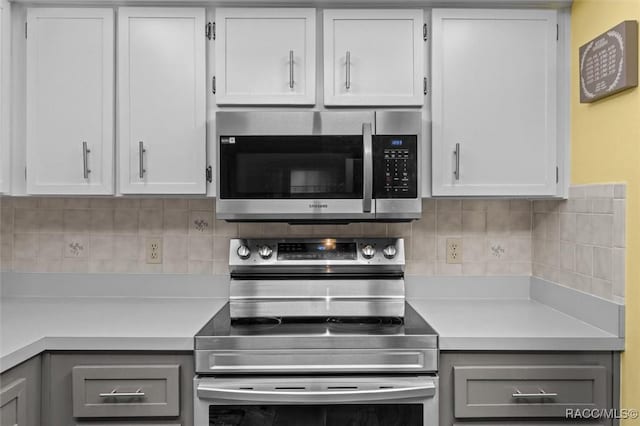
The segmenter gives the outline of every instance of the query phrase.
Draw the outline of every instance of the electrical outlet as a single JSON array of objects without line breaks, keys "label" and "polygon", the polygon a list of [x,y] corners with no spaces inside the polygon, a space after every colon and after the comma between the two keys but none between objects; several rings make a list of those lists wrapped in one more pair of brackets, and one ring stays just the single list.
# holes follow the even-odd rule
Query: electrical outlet
[{"label": "electrical outlet", "polygon": [[147,238],[145,251],[146,255],[146,264],[162,264],[162,238],[155,238]]},{"label": "electrical outlet", "polygon": [[446,240],[446,264],[462,264],[462,240],[458,238],[451,238]]}]

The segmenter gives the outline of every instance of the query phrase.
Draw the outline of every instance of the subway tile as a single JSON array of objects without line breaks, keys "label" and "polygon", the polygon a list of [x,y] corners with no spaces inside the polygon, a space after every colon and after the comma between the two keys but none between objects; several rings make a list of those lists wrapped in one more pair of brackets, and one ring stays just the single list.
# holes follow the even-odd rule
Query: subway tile
[{"label": "subway tile", "polygon": [[104,209],[91,209],[90,229],[91,233],[102,234],[113,234],[115,227],[115,211],[112,209]]},{"label": "subway tile", "polygon": [[533,239],[545,240],[547,233],[547,213],[534,213],[533,218]]},{"label": "subway tile", "polygon": [[201,198],[197,199],[189,199],[188,201],[190,210],[199,210],[214,211],[214,203],[213,199],[207,198]]},{"label": "subway tile", "polygon": [[546,219],[546,240],[560,240],[559,214],[555,213],[548,213]]},{"label": "subway tile", "polygon": [[141,209],[145,209],[162,210],[164,205],[163,200],[164,199],[158,198],[144,198],[140,200],[140,207]]},{"label": "subway tile", "polygon": [[91,217],[91,210],[87,209],[67,209],[63,211],[64,231],[70,233],[81,233],[88,232],[90,227]]},{"label": "subway tile", "polygon": [[462,264],[449,264],[442,262],[438,262],[436,265],[436,275],[451,276],[458,276],[462,275]]},{"label": "subway tile", "polygon": [[426,199],[422,199],[422,211],[425,212],[435,212],[436,208],[436,200],[431,198],[424,198]]},{"label": "subway tile", "polygon": [[576,272],[583,275],[589,276],[593,276],[593,261],[594,263],[593,246],[579,245],[576,246]]},{"label": "subway tile", "polygon": [[560,263],[560,241],[553,241],[547,240],[545,244],[545,252],[543,256],[544,263],[555,268],[559,267]]},{"label": "subway tile", "polygon": [[59,233],[57,234],[43,233],[39,234],[38,250],[37,255],[38,259],[62,259],[63,247],[63,235]]},{"label": "subway tile", "polygon": [[617,199],[625,199],[626,197],[626,184],[615,184],[614,187],[614,198]]},{"label": "subway tile", "polygon": [[66,259],[84,259],[88,258],[89,244],[86,234],[65,234],[64,237],[63,257]]},{"label": "subway tile", "polygon": [[625,250],[621,248],[613,248],[613,262],[612,266],[613,286],[613,293],[615,296],[624,297],[625,295],[625,278],[626,274],[625,267]]},{"label": "subway tile", "polygon": [[463,200],[462,203],[462,209],[465,211],[470,211],[485,212],[487,209],[487,205],[485,200]]},{"label": "subway tile", "polygon": [[140,199],[134,198],[129,198],[125,196],[120,197],[116,197],[114,200],[114,207],[117,209],[140,209]]},{"label": "subway tile", "polygon": [[613,285],[611,281],[604,280],[593,278],[591,285],[591,292],[592,294],[606,299],[611,300],[613,296]]},{"label": "subway tile", "polygon": [[509,234],[510,213],[508,209],[491,209],[487,211],[487,215],[486,219],[487,223],[487,233],[491,235],[496,235],[505,236]]},{"label": "subway tile", "polygon": [[510,208],[510,200],[488,200],[484,203],[486,203],[486,208],[489,213],[494,213],[508,211]]},{"label": "subway tile", "polygon": [[189,215],[189,211],[185,209],[181,210],[167,209],[164,212],[164,221],[163,219],[164,233],[169,234],[184,235],[188,233]]},{"label": "subway tile", "polygon": [[591,244],[593,240],[592,235],[593,231],[592,224],[592,215],[582,214],[577,214],[576,221],[576,242],[580,244]]},{"label": "subway tile", "polygon": [[125,209],[119,208],[114,211],[114,233],[130,234],[134,234],[138,232],[139,210],[133,208]]},{"label": "subway tile", "polygon": [[163,263],[186,261],[188,258],[188,237],[185,235],[163,235]]},{"label": "subway tile", "polygon": [[65,198],[64,201],[64,208],[67,209],[89,209],[90,207],[90,199],[88,198],[83,198],[77,197],[79,198]]},{"label": "subway tile", "polygon": [[175,198],[168,198],[163,200],[163,206],[165,210],[186,210],[189,208],[189,204],[187,199]]},{"label": "subway tile", "polygon": [[598,198],[614,198],[614,184],[592,184],[594,185],[589,185],[585,187],[586,195],[587,198],[595,199]]},{"label": "subway tile", "polygon": [[532,266],[531,262],[509,262],[509,274],[519,276],[528,276],[532,275]]},{"label": "subway tile", "polygon": [[55,209],[40,209],[37,211],[38,217],[38,229],[40,233],[59,233],[63,232],[64,228],[63,215],[63,210]]},{"label": "subway tile", "polygon": [[610,248],[594,247],[594,251],[593,255],[594,259],[593,268],[593,274],[594,278],[602,279],[609,281],[613,281],[612,265],[613,259],[613,249]]},{"label": "subway tile", "polygon": [[510,253],[508,243],[506,239],[497,239],[491,238],[487,240],[487,258],[491,261],[505,261],[509,259]]},{"label": "subway tile", "polygon": [[162,234],[163,230],[163,209],[147,209],[143,208],[139,210],[139,223],[138,225],[139,233],[149,235],[157,235]]},{"label": "subway tile", "polygon": [[[411,221],[406,223],[391,223],[387,224],[386,229],[386,235],[393,237],[402,237],[409,238],[412,234],[412,225]],[[382,223],[378,224],[367,224],[365,228],[377,229],[378,225],[385,225]],[[381,228],[380,236],[384,236]]]},{"label": "subway tile", "polygon": [[512,262],[532,262],[532,243],[531,239],[527,238],[514,238],[512,237],[508,239],[508,251],[507,255],[509,260]]},{"label": "subway tile", "polygon": [[114,256],[114,239],[113,235],[101,235],[91,235],[89,243],[89,255],[90,261],[95,260],[112,260]]},{"label": "subway tile", "polygon": [[15,232],[25,233],[26,232],[38,232],[38,209],[15,209],[14,218],[14,228]]},{"label": "subway tile", "polygon": [[216,275],[221,275],[228,276],[229,274],[229,267],[228,262],[217,261],[213,261],[213,274]]},{"label": "subway tile", "polygon": [[11,200],[15,209],[36,209],[38,206],[38,198],[34,197],[30,197],[26,196],[27,197],[13,197]]},{"label": "subway tile", "polygon": [[185,259],[180,260],[172,260],[162,264],[162,272],[167,273],[185,273],[189,272],[189,262]]},{"label": "subway tile", "polygon": [[625,247],[626,243],[625,241],[626,237],[625,235],[626,229],[626,203],[624,199],[615,199],[613,205],[613,234],[612,238],[614,247]]},{"label": "subway tile", "polygon": [[570,186],[569,189],[569,198],[572,199],[579,199],[586,198],[586,190],[584,186]]},{"label": "subway tile", "polygon": [[439,208],[437,212],[436,227],[436,231],[438,235],[447,236],[460,236],[462,232],[462,210],[439,210]]},{"label": "subway tile", "polygon": [[576,244],[574,243],[561,241],[560,246],[560,254],[559,265],[562,270],[568,271],[572,272],[575,271],[576,257]]},{"label": "subway tile", "polygon": [[435,262],[412,262],[407,264],[406,270],[406,274],[409,275],[434,276],[436,272],[435,267]]},{"label": "subway tile", "polygon": [[575,242],[576,240],[577,218],[576,214],[572,213],[559,213],[559,224],[560,240],[564,241]]},{"label": "subway tile", "polygon": [[438,199],[436,202],[436,211],[460,211],[462,208],[462,200]]},{"label": "subway tile", "polygon": [[483,211],[462,211],[462,231],[464,235],[478,235],[485,234],[486,230],[486,213]]},{"label": "subway tile", "polygon": [[475,263],[487,261],[488,257],[487,246],[487,240],[483,237],[464,237],[462,243],[462,249],[463,263],[471,262]]},{"label": "subway tile", "polygon": [[137,263],[141,251],[141,247],[139,247],[139,243],[137,235],[114,235],[114,260],[121,261],[133,262]]},{"label": "subway tile", "polygon": [[486,270],[487,275],[492,276],[510,275],[510,262],[505,262],[491,261],[486,263]]},{"label": "subway tile", "polygon": [[113,260],[99,260],[90,258],[88,262],[88,271],[91,273],[109,273],[113,272],[115,268]]},{"label": "subway tile", "polygon": [[532,201],[530,200],[521,199],[518,199],[514,200],[510,200],[510,210],[513,211],[522,211],[531,212],[532,208]]},{"label": "subway tile", "polygon": [[211,261],[214,259],[213,252],[214,244],[212,236],[190,235],[188,241],[188,260],[204,260]]},{"label": "subway tile", "polygon": [[468,276],[482,276],[486,275],[486,262],[480,262],[474,263],[466,262],[462,264],[462,274]]},{"label": "subway tile", "polygon": [[436,216],[435,212],[423,212],[421,218],[413,223],[412,230],[413,234],[419,236],[428,236],[426,235],[434,236],[436,232]]},{"label": "subway tile", "polygon": [[35,259],[37,255],[38,249],[38,234],[34,233],[15,233],[14,238],[13,251],[14,259]]},{"label": "subway tile", "polygon": [[188,265],[188,273],[193,274],[209,275],[213,274],[214,261],[189,261],[187,267]]},{"label": "subway tile", "polygon": [[609,214],[613,213],[613,198],[607,198],[603,199],[597,198],[599,199],[593,199],[591,204],[592,212],[596,214]]},{"label": "subway tile", "polygon": [[[212,211],[198,210],[190,210],[189,227],[189,231],[188,231],[190,235],[212,235],[214,227],[214,216]],[[242,224],[245,225],[253,225],[251,224]]]},{"label": "subway tile", "polygon": [[42,197],[37,200],[39,209],[65,209],[65,199],[58,197]]},{"label": "subway tile", "polygon": [[576,213],[590,213],[592,209],[591,206],[592,201],[589,199],[577,199],[573,200],[569,200],[573,202],[573,209],[572,211]]},{"label": "subway tile", "polygon": [[99,198],[92,198],[90,201],[90,208],[95,209],[113,209],[115,205],[115,199],[113,198],[106,197],[103,197]]},{"label": "subway tile", "polygon": [[405,250],[409,252],[409,256],[404,255],[408,259],[410,259],[407,263],[412,263],[411,260],[414,260],[420,262],[435,262],[437,258],[436,245],[436,239],[432,237],[419,238],[413,237],[410,242],[410,249],[408,246],[407,241],[405,241]]},{"label": "subway tile", "polygon": [[522,237],[531,236],[532,228],[532,216],[530,211],[517,211],[511,210],[509,217],[509,228],[511,236]]},{"label": "subway tile", "polygon": [[[236,223],[232,223],[222,220],[214,220],[214,235],[219,236],[223,236],[235,238],[238,234],[238,226]],[[288,232],[288,228],[287,224],[277,224],[279,225],[283,225],[278,227],[281,232],[281,235],[286,235]]]},{"label": "subway tile", "polygon": [[229,258],[230,250],[229,239],[225,237],[214,237],[213,246],[213,257],[214,261],[221,261],[228,262]]},{"label": "subway tile", "polygon": [[613,215],[593,215],[591,219],[592,234],[591,237],[591,243],[595,245],[606,247],[613,247]]}]

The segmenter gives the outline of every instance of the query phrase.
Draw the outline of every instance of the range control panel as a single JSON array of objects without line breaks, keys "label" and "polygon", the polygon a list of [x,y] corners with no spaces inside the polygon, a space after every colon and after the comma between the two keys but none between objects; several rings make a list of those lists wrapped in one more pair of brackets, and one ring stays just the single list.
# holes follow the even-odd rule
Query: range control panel
[{"label": "range control panel", "polygon": [[418,167],[417,136],[413,135],[404,136],[382,135],[373,136],[374,175],[374,198],[417,198],[417,173]]}]

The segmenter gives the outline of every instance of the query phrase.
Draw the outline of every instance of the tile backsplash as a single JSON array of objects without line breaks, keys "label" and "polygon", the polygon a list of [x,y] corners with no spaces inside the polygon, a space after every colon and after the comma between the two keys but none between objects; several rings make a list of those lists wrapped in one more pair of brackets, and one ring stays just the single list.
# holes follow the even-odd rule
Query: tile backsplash
[{"label": "tile backsplash", "polygon": [[[408,274],[437,275],[531,275],[532,202],[526,200],[423,200],[423,219],[409,223],[369,223],[342,225],[294,225],[271,223],[250,223],[234,224],[214,219],[215,201],[211,199],[151,198],[58,198],[40,197],[18,198],[5,197],[1,201],[1,265],[4,270],[68,272],[151,272],[217,274],[226,272],[228,260],[228,239],[232,237],[379,236],[398,236],[406,239]],[[147,237],[161,237],[163,244],[163,264],[146,264],[145,243]],[[462,264],[445,263],[446,238],[460,238],[462,242]]]},{"label": "tile backsplash", "polygon": [[[164,198],[92,198],[8,197],[0,198],[0,269],[33,272],[103,272],[224,274],[227,270],[229,237],[300,237],[311,236],[334,237],[383,236],[404,237],[407,251],[407,273],[413,275],[532,275],[609,298],[624,296],[624,245],[625,185],[590,185],[571,187],[569,200],[550,201],[508,200],[423,200],[423,218],[411,223],[363,223],[344,225],[293,225],[274,223],[229,223],[215,219],[215,201],[210,199]],[[145,243],[148,237],[161,237],[163,245],[162,264],[146,264]],[[446,246],[448,237],[462,240],[462,264],[446,264]]]},{"label": "tile backsplash", "polygon": [[626,184],[602,184],[602,185],[571,186],[569,199],[557,201],[534,201],[533,260],[533,275],[551,281],[606,298],[619,300],[624,298],[625,276],[625,228],[626,206]]}]

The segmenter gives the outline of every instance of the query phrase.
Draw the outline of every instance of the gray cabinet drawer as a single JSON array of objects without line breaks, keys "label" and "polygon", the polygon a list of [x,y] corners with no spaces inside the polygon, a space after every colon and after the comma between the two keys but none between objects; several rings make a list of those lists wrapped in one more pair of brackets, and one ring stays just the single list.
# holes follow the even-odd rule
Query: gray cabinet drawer
[{"label": "gray cabinet drawer", "polygon": [[100,366],[75,366],[72,371],[73,417],[166,417],[179,416],[179,365],[122,365]]},{"label": "gray cabinet drawer", "polygon": [[[607,403],[606,388],[606,368],[602,366],[454,366],[454,412],[456,418],[549,417],[565,418],[566,409],[582,409],[605,408]],[[544,393],[548,396],[536,396]]]}]

